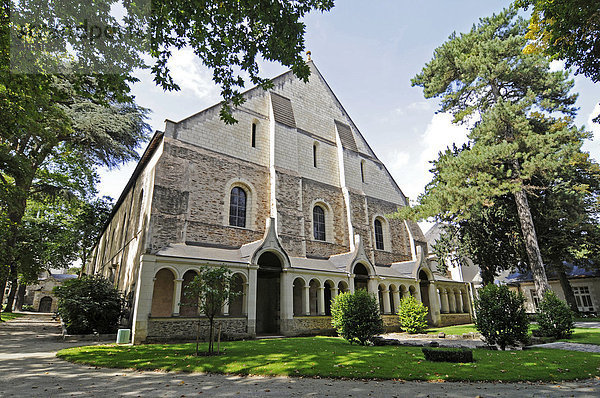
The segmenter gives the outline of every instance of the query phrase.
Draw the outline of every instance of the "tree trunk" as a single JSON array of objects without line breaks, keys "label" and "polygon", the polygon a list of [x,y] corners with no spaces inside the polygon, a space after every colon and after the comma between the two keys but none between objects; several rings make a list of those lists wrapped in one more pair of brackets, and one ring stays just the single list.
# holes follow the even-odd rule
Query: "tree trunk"
[{"label": "tree trunk", "polygon": [[569,281],[563,265],[561,263],[561,267],[557,267],[557,272],[560,284],[564,294],[566,301],[569,306],[575,313],[579,312],[574,293]]},{"label": "tree trunk", "polygon": [[20,283],[18,288],[16,297],[15,306],[15,310],[17,311],[21,311],[24,303],[24,298],[26,291],[26,285],[22,283]]},{"label": "tree trunk", "polygon": [[542,258],[537,239],[536,233],[527,198],[524,188],[514,193],[515,200],[517,208],[522,232],[527,254],[529,265],[532,272],[534,283],[538,297],[542,299],[546,290],[549,290],[549,287]]},{"label": "tree trunk", "polygon": [[0,279],[0,311],[4,299],[4,295],[8,279],[6,278],[2,278],[4,279]]},{"label": "tree trunk", "polygon": [[17,290],[18,280],[16,276],[10,280],[11,285],[8,297],[7,298],[7,302],[6,307],[3,312],[8,313],[12,313],[13,311],[13,305]]},{"label": "tree trunk", "polygon": [[213,338],[214,322],[214,318],[210,318],[209,321],[209,340],[208,353],[212,353],[213,351]]}]

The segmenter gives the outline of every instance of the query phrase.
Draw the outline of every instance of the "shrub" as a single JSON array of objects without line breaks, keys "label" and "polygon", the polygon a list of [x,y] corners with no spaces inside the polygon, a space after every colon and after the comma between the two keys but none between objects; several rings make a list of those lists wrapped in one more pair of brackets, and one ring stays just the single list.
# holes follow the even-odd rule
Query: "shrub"
[{"label": "shrub", "polygon": [[461,363],[474,362],[472,349],[462,348],[441,348],[443,349],[421,348],[426,360],[430,361],[441,362],[448,362]]},{"label": "shrub", "polygon": [[482,335],[488,344],[493,345],[499,345],[502,350],[505,350],[506,346],[516,344],[517,342],[526,343],[528,338],[527,334],[529,322],[524,306],[525,299],[521,293],[518,294],[509,290],[507,286],[497,286],[493,284],[489,284],[479,290],[479,296],[475,301],[476,316],[475,323],[476,328]]},{"label": "shrub", "polygon": [[21,310],[24,311],[35,311],[34,307],[32,306],[34,305],[27,304],[23,304]]},{"label": "shrub", "polygon": [[573,312],[566,303],[558,298],[551,290],[546,291],[542,300],[539,305],[538,313],[536,318],[539,325],[539,332],[541,336],[552,337],[559,339],[568,338],[572,335],[574,327],[574,316]]},{"label": "shrub", "polygon": [[363,346],[372,341],[373,337],[383,332],[383,322],[379,313],[379,307],[376,298],[365,290],[361,289],[353,293],[344,293],[340,294],[333,300],[331,308],[332,318],[332,324],[340,336],[352,343],[357,342]]},{"label": "shrub", "polygon": [[424,332],[427,327],[427,320],[428,308],[411,296],[407,296],[402,299],[399,306],[398,311],[400,326],[401,328],[411,334]]},{"label": "shrub", "polygon": [[94,332],[103,333],[114,333],[117,329],[124,302],[122,296],[109,280],[100,276],[84,276],[80,278],[67,280],[62,285],[54,288],[54,293],[58,298],[58,311],[64,323],[69,334],[86,334]]}]

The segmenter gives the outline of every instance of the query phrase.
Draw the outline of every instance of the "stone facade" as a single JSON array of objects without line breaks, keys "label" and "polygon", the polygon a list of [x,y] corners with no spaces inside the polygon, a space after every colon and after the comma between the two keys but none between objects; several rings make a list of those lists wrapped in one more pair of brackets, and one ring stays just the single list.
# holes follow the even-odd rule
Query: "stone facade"
[{"label": "stone facade", "polygon": [[[127,296],[132,315],[133,342],[183,337],[187,334],[195,320],[184,317],[180,306],[187,284],[200,267],[224,264],[234,272],[242,299],[223,308],[223,322],[231,336],[252,336],[260,333],[294,335],[332,332],[329,316],[329,303],[340,292],[366,288],[380,299],[387,330],[398,327],[393,311],[403,295],[411,294],[431,305],[431,323],[439,323],[442,305],[437,288],[438,278],[427,265],[425,238],[416,224],[388,217],[400,207],[407,205],[407,200],[383,164],[378,159],[312,62],[312,75],[307,83],[299,81],[289,72],[275,78],[270,92],[255,87],[244,94],[246,102],[233,112],[238,124],[227,125],[219,119],[219,104],[178,122],[167,121],[165,131],[155,135],[119,200],[84,272],[108,275]],[[443,279],[461,297],[467,297],[468,285]],[[449,312],[464,313],[463,306],[455,303]]]},{"label": "stone facade", "polygon": [[[200,335],[204,340],[209,334],[209,322],[207,318],[151,318],[148,323],[148,329],[147,342],[177,341],[190,341],[195,340],[198,329],[198,322],[200,322]],[[221,338],[224,340],[235,340],[250,337],[247,333],[247,320],[244,318],[215,318],[215,334],[221,328]]]}]

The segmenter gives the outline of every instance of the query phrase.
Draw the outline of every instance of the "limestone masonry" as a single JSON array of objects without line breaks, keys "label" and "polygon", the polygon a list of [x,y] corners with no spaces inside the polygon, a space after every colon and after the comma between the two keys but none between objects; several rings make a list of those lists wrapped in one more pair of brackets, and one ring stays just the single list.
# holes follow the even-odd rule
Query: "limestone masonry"
[{"label": "limestone masonry", "polygon": [[[301,82],[290,71],[275,78],[270,92],[257,87],[243,94],[247,101],[233,112],[238,124],[227,125],[219,119],[219,104],[178,122],[167,121],[164,133],[157,131],[122,194],[84,272],[88,274],[100,273],[110,278],[127,297],[134,343],[191,338],[200,317],[192,307],[180,305],[187,285],[202,265],[225,265],[234,272],[234,288],[243,293],[225,307],[218,320],[227,339],[266,334],[293,335],[331,333],[330,302],[338,293],[363,288],[377,295],[387,330],[399,328],[395,312],[402,296],[413,295],[430,308],[429,321],[436,325],[471,321],[471,286],[433,272],[427,262],[427,244],[418,225],[388,216],[407,203],[406,197],[362,136],[313,63],[309,62],[312,74],[308,83]],[[202,331],[206,328],[205,318],[200,316]]]}]

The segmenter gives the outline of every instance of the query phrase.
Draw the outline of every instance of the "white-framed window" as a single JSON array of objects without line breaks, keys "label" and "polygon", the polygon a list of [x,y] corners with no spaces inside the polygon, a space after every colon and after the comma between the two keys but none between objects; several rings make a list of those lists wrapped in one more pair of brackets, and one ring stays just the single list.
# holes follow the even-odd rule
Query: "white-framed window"
[{"label": "white-framed window", "polygon": [[540,301],[539,297],[537,295],[536,290],[532,289],[530,289],[531,300],[534,306],[535,311],[538,311],[539,307]]},{"label": "white-framed window", "polygon": [[379,214],[374,216],[373,221],[373,233],[374,245],[376,250],[385,251],[392,251],[390,228],[389,224],[386,218],[383,215]]},{"label": "white-framed window", "polygon": [[311,228],[310,235],[314,241],[319,241],[333,243],[334,241],[333,212],[332,208],[327,202],[320,198],[315,200],[311,203],[310,214],[310,226]]},{"label": "white-framed window", "polygon": [[256,227],[257,202],[255,196],[255,190],[252,184],[248,181],[236,178],[227,182],[224,194],[224,201],[222,225],[240,228],[244,228],[254,230]]},{"label": "white-framed window", "polygon": [[573,286],[573,291],[579,311],[586,312],[594,312],[593,302],[592,304],[591,294],[588,286]]}]

